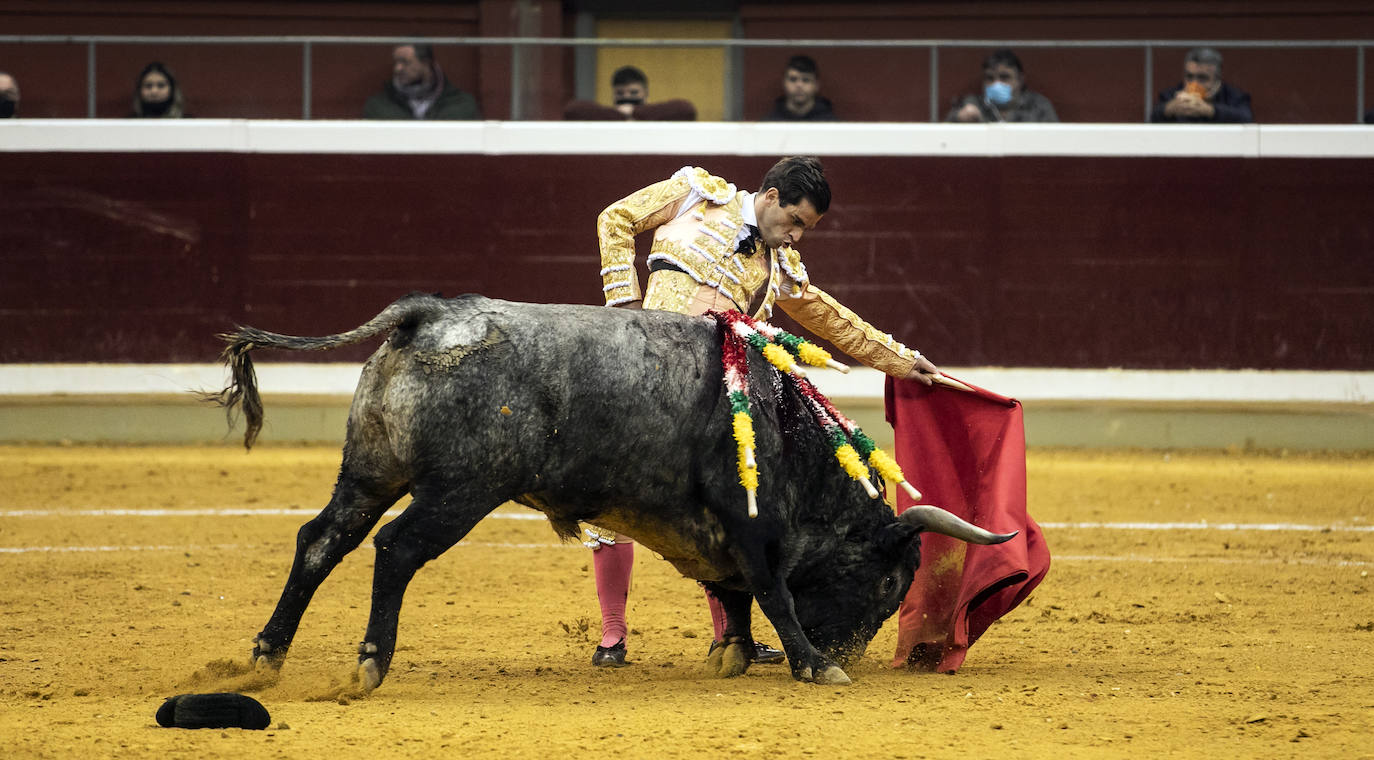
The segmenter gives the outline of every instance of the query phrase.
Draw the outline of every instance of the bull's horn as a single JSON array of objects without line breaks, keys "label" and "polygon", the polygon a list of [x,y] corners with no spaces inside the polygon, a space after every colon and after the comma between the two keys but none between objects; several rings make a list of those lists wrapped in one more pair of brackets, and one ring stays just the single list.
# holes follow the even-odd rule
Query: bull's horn
[{"label": "bull's horn", "polygon": [[960,518],[948,511],[932,505],[916,505],[906,510],[897,518],[922,530],[930,531],[962,540],[969,543],[987,545],[1005,542],[1017,535],[1019,531],[1003,534],[992,533]]}]

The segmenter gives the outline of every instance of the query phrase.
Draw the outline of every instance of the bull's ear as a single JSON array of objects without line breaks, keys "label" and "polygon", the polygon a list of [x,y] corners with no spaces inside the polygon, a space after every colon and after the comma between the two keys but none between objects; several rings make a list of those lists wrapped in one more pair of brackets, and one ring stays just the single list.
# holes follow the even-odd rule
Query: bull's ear
[{"label": "bull's ear", "polygon": [[906,522],[898,521],[884,526],[880,528],[876,543],[878,549],[882,556],[890,557],[898,556],[906,551],[911,544],[919,535],[919,529]]}]

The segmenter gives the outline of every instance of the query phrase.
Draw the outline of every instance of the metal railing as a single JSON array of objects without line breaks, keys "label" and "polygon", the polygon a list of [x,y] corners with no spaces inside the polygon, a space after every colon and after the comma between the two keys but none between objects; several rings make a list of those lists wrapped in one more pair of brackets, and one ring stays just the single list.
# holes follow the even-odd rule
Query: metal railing
[{"label": "metal railing", "polygon": [[[1374,40],[1239,40],[1235,39],[1049,40],[936,39],[867,40],[807,39],[674,39],[612,38],[317,36],[0,35],[0,43],[37,44],[80,44],[86,46],[87,72],[87,117],[95,118],[97,46],[104,44],[150,44],[217,45],[276,44],[302,47],[302,119],[311,119],[312,47],[317,45],[360,44],[386,46],[424,42],[436,46],[509,46],[511,50],[511,120],[523,120],[527,69],[523,55],[529,48],[552,47],[596,48],[609,47],[686,48],[719,48],[732,52],[753,48],[823,49],[853,48],[876,49],[928,49],[930,61],[929,105],[931,121],[940,121],[939,56],[940,49],[1052,48],[1057,49],[1135,49],[1143,52],[1144,90],[1143,116],[1147,121],[1154,104],[1153,59],[1155,49],[1185,49],[1197,47],[1263,49],[1349,49],[1355,51],[1355,122],[1365,113],[1365,51]],[[735,66],[735,91],[739,91],[738,70]]]}]

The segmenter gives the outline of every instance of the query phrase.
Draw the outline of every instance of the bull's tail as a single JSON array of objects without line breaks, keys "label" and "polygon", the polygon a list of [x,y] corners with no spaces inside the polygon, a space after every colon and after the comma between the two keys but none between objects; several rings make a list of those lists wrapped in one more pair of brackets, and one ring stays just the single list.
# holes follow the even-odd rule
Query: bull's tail
[{"label": "bull's tail", "polygon": [[237,409],[241,409],[245,420],[244,446],[251,449],[262,427],[263,409],[253,362],[250,352],[259,348],[270,348],[303,351],[322,351],[360,342],[398,327],[413,327],[437,309],[440,299],[435,296],[413,294],[395,302],[365,324],[347,332],[319,337],[304,337],[279,334],[251,327],[240,327],[233,332],[217,335],[227,344],[219,357],[230,370],[231,380],[222,391],[200,393],[201,399],[224,407],[230,426],[234,424]]}]

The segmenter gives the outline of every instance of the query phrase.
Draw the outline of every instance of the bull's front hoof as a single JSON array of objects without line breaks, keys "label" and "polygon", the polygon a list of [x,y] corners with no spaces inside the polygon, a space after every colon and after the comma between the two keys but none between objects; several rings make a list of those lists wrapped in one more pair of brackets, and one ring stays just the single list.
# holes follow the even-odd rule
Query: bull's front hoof
[{"label": "bull's front hoof", "polygon": [[730,678],[739,676],[747,671],[749,664],[748,650],[743,642],[731,642],[727,643],[714,641],[708,654],[707,663],[707,668],[710,673],[720,678]]},{"label": "bull's front hoof", "polygon": [[837,665],[830,665],[815,675],[814,682],[818,684],[831,685],[850,685],[852,682],[845,672]]},{"label": "bull's front hoof", "polygon": [[848,685],[852,682],[842,668],[818,654],[818,655],[799,668],[793,668],[793,675],[796,680],[825,685]]},{"label": "bull's front hoof", "polygon": [[367,658],[360,662],[357,671],[358,683],[364,693],[370,693],[380,686],[383,676],[380,666],[375,658]]},{"label": "bull's front hoof", "polygon": [[254,646],[251,654],[250,661],[254,670],[262,673],[279,671],[283,665],[286,653],[285,648],[276,648],[269,642],[265,640],[259,635],[253,639]]}]

